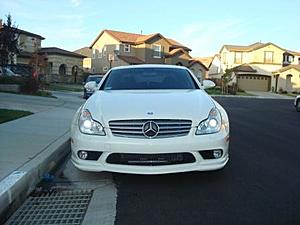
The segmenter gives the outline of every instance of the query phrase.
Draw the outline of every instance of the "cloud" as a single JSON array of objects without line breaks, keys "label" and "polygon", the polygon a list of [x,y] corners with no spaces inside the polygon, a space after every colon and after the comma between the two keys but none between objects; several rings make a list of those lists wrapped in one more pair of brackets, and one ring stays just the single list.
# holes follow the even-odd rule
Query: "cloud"
[{"label": "cloud", "polygon": [[213,21],[204,23],[193,23],[186,25],[182,27],[174,33],[173,37],[185,45],[186,45],[192,49],[191,55],[196,56],[204,56],[213,55],[217,53],[220,49],[222,45],[227,44],[239,44],[241,37],[245,37],[249,26],[252,25],[247,22],[236,20],[230,19],[232,20]]},{"label": "cloud", "polygon": [[70,0],[71,3],[73,7],[77,7],[81,4],[81,0]]}]

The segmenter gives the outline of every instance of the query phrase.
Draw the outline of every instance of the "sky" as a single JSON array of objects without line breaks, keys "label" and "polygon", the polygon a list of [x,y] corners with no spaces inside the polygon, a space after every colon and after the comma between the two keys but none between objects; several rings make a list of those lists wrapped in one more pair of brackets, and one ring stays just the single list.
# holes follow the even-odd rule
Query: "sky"
[{"label": "sky", "polygon": [[10,13],[18,28],[41,35],[46,38],[42,43],[42,47],[57,47],[72,51],[90,45],[100,32],[104,29],[109,29],[127,32],[148,34],[159,33],[166,37],[174,39],[192,49],[191,56],[196,57],[211,56],[218,53],[223,44],[247,45],[257,42],[272,42],[288,50],[300,51],[300,28],[299,24],[300,18],[300,0],[253,0],[249,1],[225,0],[153,0],[149,1],[137,0],[116,0],[112,1],[92,0],[0,0],[0,18],[6,21],[6,16]]}]

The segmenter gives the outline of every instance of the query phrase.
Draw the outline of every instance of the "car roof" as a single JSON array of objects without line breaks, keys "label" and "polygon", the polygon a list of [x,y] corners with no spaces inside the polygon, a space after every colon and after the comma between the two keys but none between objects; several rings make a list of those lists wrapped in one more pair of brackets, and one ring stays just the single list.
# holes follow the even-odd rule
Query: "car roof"
[{"label": "car roof", "polygon": [[180,69],[187,70],[187,68],[183,66],[172,65],[158,64],[141,64],[139,65],[131,65],[115,67],[110,70],[114,70],[128,69],[137,68],[163,68],[176,69]]},{"label": "car roof", "polygon": [[90,75],[87,77],[103,77],[105,75]]}]

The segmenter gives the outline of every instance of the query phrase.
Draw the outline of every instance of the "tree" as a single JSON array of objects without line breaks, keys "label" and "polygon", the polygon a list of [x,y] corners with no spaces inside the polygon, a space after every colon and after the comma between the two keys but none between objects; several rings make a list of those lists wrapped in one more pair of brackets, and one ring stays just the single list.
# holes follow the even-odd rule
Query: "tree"
[{"label": "tree", "polygon": [[29,65],[32,66],[33,70],[33,78],[40,82],[42,78],[43,79],[46,77],[40,76],[45,74],[45,70],[47,69],[48,65],[48,59],[47,54],[39,53],[37,49],[32,55],[32,56],[29,62]]},{"label": "tree", "polygon": [[10,14],[7,17],[7,21],[2,25],[0,25],[0,66],[4,66],[10,63],[14,63],[14,56],[20,53],[18,41],[20,33],[17,27],[12,22],[12,18]]},{"label": "tree", "polygon": [[226,69],[225,72],[222,77],[222,93],[224,94],[228,94],[228,87],[230,82],[234,79],[233,72],[231,69]]}]

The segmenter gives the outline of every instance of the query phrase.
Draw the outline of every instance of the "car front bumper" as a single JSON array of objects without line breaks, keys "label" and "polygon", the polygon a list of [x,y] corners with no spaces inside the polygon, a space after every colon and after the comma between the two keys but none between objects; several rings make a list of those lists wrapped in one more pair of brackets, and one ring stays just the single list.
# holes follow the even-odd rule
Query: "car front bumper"
[{"label": "car front bumper", "polygon": [[[71,138],[71,143],[72,153],[71,160],[74,165],[81,170],[98,172],[103,171],[137,174],[161,174],[182,172],[195,171],[204,171],[221,169],[225,166],[229,159],[228,151],[229,145],[229,132],[226,132],[224,127],[218,133],[206,135],[195,135],[195,128],[191,128],[189,135],[181,137],[149,139],[140,139],[132,138],[116,137],[111,134],[109,129],[105,128],[106,136],[85,135],[80,132],[78,128],[74,126],[72,130]],[[108,156],[113,153],[126,153],[149,154],[182,153],[190,153],[195,157],[195,162],[190,163],[166,165],[124,165],[108,163],[106,160]],[[83,160],[79,158],[77,154],[79,150],[92,151],[98,151],[102,153],[98,160]],[[205,150],[213,150],[216,149],[221,149],[223,153],[222,157],[217,159],[204,159],[199,152]]]}]

